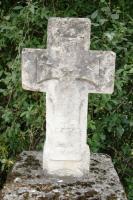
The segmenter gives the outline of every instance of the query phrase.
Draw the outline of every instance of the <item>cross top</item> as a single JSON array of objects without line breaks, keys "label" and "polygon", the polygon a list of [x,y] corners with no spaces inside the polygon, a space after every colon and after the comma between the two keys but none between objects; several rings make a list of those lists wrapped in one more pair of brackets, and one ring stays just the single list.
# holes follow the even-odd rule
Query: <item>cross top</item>
[{"label": "cross top", "polygon": [[48,39],[47,43],[48,51],[50,54],[52,59],[58,60],[58,66],[63,65],[65,66],[63,67],[69,68],[69,69],[75,65],[76,65],[77,59],[77,51],[81,50],[83,51],[88,50],[89,45],[90,41],[89,42],[90,36],[90,21],[89,19],[79,18],[78,19],[72,18],[52,18],[49,20],[48,27]]},{"label": "cross top", "polygon": [[90,153],[89,148],[86,143],[87,137],[86,129],[87,119],[88,93],[112,93],[114,85],[115,55],[112,51],[98,51],[88,50],[90,45],[90,20],[86,18],[50,18],[48,21],[48,26],[47,49],[23,49],[22,54],[22,84],[23,88],[28,90],[46,92],[46,139],[44,147],[43,162],[43,167],[49,174],[65,176],[74,176],[79,177],[88,174],[90,158]]},{"label": "cross top", "polygon": [[[70,81],[75,80],[83,81],[87,87],[89,93],[112,93],[113,89],[115,62],[115,54],[111,51],[94,51],[88,50],[90,43],[90,20],[86,18],[50,18],[48,24],[48,29],[47,50],[37,49],[24,49],[22,53],[23,55],[23,67],[24,77],[22,72],[23,87],[26,89],[43,91],[47,91],[47,85],[46,81],[51,80],[58,80],[60,81],[66,78]],[[33,86],[33,80],[34,82],[34,89]],[[26,75],[27,71],[28,72],[27,77]],[[27,70],[29,69],[29,72]]]}]

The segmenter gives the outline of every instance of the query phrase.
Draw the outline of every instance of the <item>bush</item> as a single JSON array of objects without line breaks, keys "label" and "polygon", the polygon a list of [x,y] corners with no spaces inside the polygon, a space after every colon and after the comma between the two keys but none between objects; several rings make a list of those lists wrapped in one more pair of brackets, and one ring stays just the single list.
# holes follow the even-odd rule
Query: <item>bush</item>
[{"label": "bush", "polygon": [[0,27],[0,86],[0,126],[0,179],[1,185],[3,184],[6,174],[13,164],[17,154],[24,150],[41,149],[44,141],[45,125],[45,94],[34,92],[23,91],[21,84],[21,51],[23,47],[46,48],[47,28],[47,21],[50,16],[75,17],[86,17],[90,18],[92,22],[91,45],[91,49],[102,50],[112,50],[117,53],[116,68],[115,89],[112,95],[95,94],[89,95],[88,122],[88,142],[93,152],[103,152],[111,155],[113,161],[127,192],[129,200],[133,199],[133,180],[131,172],[131,167],[133,163],[132,157],[133,153],[132,147],[133,143],[132,139],[133,119],[132,89],[133,87],[133,59],[132,55],[133,45],[132,39],[133,29],[132,8],[133,2],[128,0],[127,1],[121,0],[114,1],[106,0],[73,0],[69,1],[63,0],[38,0],[17,1],[6,0],[0,1],[1,5],[0,20],[1,20]]}]

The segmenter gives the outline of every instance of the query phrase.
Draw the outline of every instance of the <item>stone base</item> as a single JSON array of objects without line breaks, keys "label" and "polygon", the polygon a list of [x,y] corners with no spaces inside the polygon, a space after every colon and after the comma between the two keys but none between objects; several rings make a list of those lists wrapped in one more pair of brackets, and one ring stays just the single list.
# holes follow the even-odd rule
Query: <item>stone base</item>
[{"label": "stone base", "polygon": [[[86,147],[83,152],[80,160],[75,159],[71,160],[51,160],[47,154],[45,154],[45,150],[44,148],[43,159],[43,168],[49,175],[64,176],[77,177],[79,178],[88,175],[89,171],[90,163],[90,152],[89,147],[87,144]],[[55,153],[54,157],[56,155]],[[58,159],[58,154],[57,157]]]},{"label": "stone base", "polygon": [[87,200],[85,199],[92,200],[127,200],[122,186],[116,171],[115,170],[111,160],[108,155],[100,154],[92,154],[91,157],[90,167],[90,171],[89,175],[81,179],[78,179],[70,177],[58,177],[48,176],[42,169],[42,152],[30,151],[29,152],[25,151],[25,152],[21,153],[19,159],[14,166],[12,171],[8,177],[6,184],[0,194],[0,199],[3,200],[63,200]]}]

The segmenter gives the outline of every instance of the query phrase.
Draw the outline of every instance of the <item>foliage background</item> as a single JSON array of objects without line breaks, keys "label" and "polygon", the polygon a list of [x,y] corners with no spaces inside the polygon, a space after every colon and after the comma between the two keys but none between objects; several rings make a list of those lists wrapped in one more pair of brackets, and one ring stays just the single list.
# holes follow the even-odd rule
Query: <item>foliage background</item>
[{"label": "foliage background", "polygon": [[91,45],[91,49],[104,50],[113,50],[117,55],[116,66],[115,89],[113,95],[103,95],[93,94],[89,96],[88,121],[88,142],[93,152],[103,152],[109,154],[112,158],[128,196],[129,200],[133,200],[133,174],[131,168],[133,165],[133,106],[133,21],[133,1],[127,0],[26,0],[4,0],[0,2],[0,186],[4,183],[7,173],[13,164],[17,155],[24,150],[42,149],[45,132],[45,94],[25,91],[21,87],[21,51],[23,47],[46,48],[47,28],[47,21],[50,16],[75,17],[86,17],[90,18],[92,22]]}]

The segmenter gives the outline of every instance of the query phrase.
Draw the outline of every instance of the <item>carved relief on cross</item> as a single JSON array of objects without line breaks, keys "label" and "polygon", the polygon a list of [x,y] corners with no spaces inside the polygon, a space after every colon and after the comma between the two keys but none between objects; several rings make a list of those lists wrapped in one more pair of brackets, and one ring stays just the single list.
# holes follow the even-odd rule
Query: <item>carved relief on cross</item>
[{"label": "carved relief on cross", "polygon": [[22,54],[22,85],[24,89],[35,91],[46,92],[46,139],[44,147],[43,167],[50,174],[82,176],[88,173],[90,160],[89,155],[89,148],[86,143],[87,137],[86,129],[87,117],[88,93],[106,93],[110,94],[113,92],[114,84],[115,58],[115,53],[111,51],[98,51],[88,50],[90,45],[90,20],[86,18],[50,18],[48,22],[48,30],[47,49],[23,49]]}]

